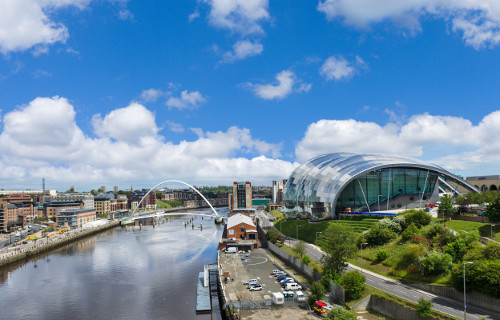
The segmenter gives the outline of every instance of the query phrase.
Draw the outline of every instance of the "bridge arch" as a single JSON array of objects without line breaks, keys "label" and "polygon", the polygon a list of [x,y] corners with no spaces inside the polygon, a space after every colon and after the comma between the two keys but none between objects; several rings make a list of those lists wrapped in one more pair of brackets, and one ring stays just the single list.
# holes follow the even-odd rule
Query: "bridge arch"
[{"label": "bridge arch", "polygon": [[214,217],[218,216],[217,212],[215,210],[208,200],[193,186],[183,181],[179,180],[166,180],[157,184],[148,191],[143,197],[136,207],[133,212],[129,217],[132,218],[136,213],[138,209],[146,197],[154,190],[158,187],[164,184],[174,182],[183,184],[187,186],[193,190],[201,196],[210,207],[213,212]]}]

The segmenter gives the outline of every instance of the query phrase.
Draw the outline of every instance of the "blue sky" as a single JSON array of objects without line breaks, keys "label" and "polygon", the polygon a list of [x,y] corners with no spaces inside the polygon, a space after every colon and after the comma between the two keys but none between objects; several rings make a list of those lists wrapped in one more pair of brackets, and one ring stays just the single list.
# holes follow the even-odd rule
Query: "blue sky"
[{"label": "blue sky", "polygon": [[37,188],[43,176],[50,187],[63,190],[74,184],[81,191],[102,185],[149,186],[163,179],[181,179],[194,184],[228,184],[236,180],[249,180],[256,184],[270,184],[271,180],[286,178],[297,165],[319,154],[330,152],[377,152],[402,154],[434,162],[460,175],[498,174],[500,159],[500,114],[499,109],[500,89],[500,4],[494,0],[425,0],[421,1],[363,0],[280,1],[252,0],[144,1],[122,0],[1,0],[0,5],[0,149],[0,183],[3,188]]}]

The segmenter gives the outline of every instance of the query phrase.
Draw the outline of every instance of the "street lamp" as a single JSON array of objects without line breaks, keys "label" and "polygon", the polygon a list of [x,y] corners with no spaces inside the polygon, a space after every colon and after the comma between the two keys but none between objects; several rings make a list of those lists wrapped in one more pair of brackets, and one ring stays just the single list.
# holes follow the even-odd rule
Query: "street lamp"
[{"label": "street lamp", "polygon": [[463,265],[463,276],[464,294],[464,320],[466,320],[466,289],[465,272],[465,265],[468,264],[472,264],[472,262],[464,262]]},{"label": "street lamp", "polygon": [[493,240],[493,227],[496,225],[492,224],[490,225],[491,227],[491,240]]},{"label": "street lamp", "polygon": [[297,225],[296,228],[296,236],[297,242],[299,240],[298,237],[298,228],[303,226],[301,225]]},{"label": "street lamp", "polygon": [[318,234],[321,234],[323,232],[316,232],[316,244],[318,241]]},{"label": "street lamp", "polygon": [[360,258],[361,264],[361,273],[363,273],[362,262],[363,261],[362,258],[362,253],[363,245],[369,244],[365,242],[360,244],[361,252],[361,260]]}]

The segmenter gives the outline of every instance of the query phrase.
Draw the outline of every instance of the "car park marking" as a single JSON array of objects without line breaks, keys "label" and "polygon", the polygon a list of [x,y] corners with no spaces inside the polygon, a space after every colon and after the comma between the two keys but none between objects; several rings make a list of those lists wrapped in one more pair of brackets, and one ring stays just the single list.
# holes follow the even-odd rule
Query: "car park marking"
[{"label": "car park marking", "polygon": [[248,264],[247,262],[246,266],[252,266],[262,264],[267,262],[268,260],[267,258],[263,257],[255,257],[254,259],[262,258],[264,259],[263,261],[251,264]]}]

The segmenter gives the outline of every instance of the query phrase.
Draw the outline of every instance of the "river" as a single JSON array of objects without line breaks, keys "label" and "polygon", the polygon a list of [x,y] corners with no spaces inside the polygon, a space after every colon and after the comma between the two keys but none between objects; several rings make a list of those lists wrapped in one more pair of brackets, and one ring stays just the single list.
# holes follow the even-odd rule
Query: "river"
[{"label": "river", "polygon": [[[217,318],[210,314],[200,315],[195,314],[197,276],[205,264],[215,263],[217,247],[223,228],[207,217],[194,216],[195,229],[183,225],[192,216],[174,216],[154,227],[148,224],[141,229],[137,227],[119,227],[74,243],[37,259],[0,271],[0,319],[191,319],[202,320]],[[197,227],[203,223],[203,231]],[[219,309],[218,305],[212,307]]]}]

